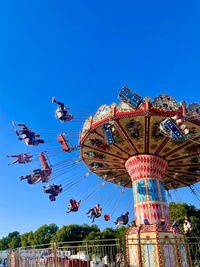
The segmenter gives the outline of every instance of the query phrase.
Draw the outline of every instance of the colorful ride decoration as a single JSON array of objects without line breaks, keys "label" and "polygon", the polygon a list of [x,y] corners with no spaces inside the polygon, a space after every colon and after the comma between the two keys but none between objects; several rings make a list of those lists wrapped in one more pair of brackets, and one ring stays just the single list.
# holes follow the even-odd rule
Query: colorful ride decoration
[{"label": "colorful ride decoration", "polygon": [[[185,241],[184,234],[180,230],[175,231],[170,225],[165,191],[171,189],[175,189],[187,186],[189,187],[200,181],[199,155],[200,149],[200,112],[199,105],[188,105],[178,104],[174,99],[167,95],[161,95],[153,100],[148,97],[143,98],[124,87],[120,93],[119,98],[123,100],[119,105],[114,103],[110,106],[102,105],[94,116],[86,120],[80,135],[80,143],[81,157],[89,169],[103,179],[109,182],[114,183],[120,186],[132,188],[134,195],[134,206],[136,226],[131,227],[127,233],[127,252],[129,256],[131,266],[189,266],[187,248]],[[165,120],[170,121],[172,117],[177,118],[182,120],[180,125],[173,121],[175,125],[169,134],[163,133],[160,126]],[[183,138],[179,140],[172,135],[183,122],[185,124],[181,133]],[[151,253],[152,257],[152,261],[150,265],[146,265],[145,260],[145,253]],[[147,245],[153,242],[155,245],[152,252],[147,251],[149,247]],[[190,134],[186,136],[187,131],[183,131],[188,128]],[[164,246],[160,247],[160,242],[164,242]],[[109,128],[109,133],[105,132]],[[130,101],[135,101],[134,104]]]}]

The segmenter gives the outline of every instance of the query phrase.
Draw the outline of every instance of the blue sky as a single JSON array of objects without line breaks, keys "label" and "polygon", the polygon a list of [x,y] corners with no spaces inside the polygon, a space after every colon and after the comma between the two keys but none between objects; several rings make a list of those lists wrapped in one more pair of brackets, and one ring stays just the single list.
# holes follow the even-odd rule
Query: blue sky
[{"label": "blue sky", "polygon": [[[69,192],[61,197],[54,203],[49,202],[47,196],[42,193],[42,184],[31,186],[19,180],[19,176],[30,172],[39,162],[24,166],[7,166],[9,160],[4,156],[31,150],[16,138],[12,124],[12,120],[28,123],[34,130],[42,132],[43,138],[48,133],[55,139],[57,132],[64,128],[68,131],[79,131],[83,124],[72,122],[66,125],[60,124],[54,117],[54,106],[51,102],[51,97],[55,95],[59,99],[64,101],[74,115],[79,118],[85,118],[94,113],[101,104],[109,104],[116,101],[118,92],[123,85],[127,85],[143,96],[155,97],[162,93],[169,94],[179,101],[184,98],[187,102],[199,101],[200,77],[199,73],[200,65],[200,4],[199,0],[183,1],[118,1],[66,1],[40,0],[30,1],[7,1],[1,0],[0,5],[0,120],[1,127],[0,136],[1,147],[0,152],[1,180],[0,203],[0,237],[7,235],[9,232],[17,230],[21,233],[36,229],[44,223],[55,223],[59,226],[72,223],[90,223],[85,214],[88,208],[98,202],[108,203],[111,194],[121,201],[113,215],[113,219],[108,224],[101,219],[96,223],[103,229],[108,226],[113,226],[113,220],[124,211],[125,207],[130,200],[131,191],[121,192],[121,188],[111,185],[107,185],[100,190],[84,204],[79,214],[67,215],[65,211],[68,200],[75,192]],[[80,196],[92,187],[96,188],[100,183],[99,177],[92,176],[80,186],[78,192]],[[182,200],[200,207],[188,190],[183,189],[176,194],[172,194],[175,200]],[[66,181],[67,177],[77,175],[68,171],[64,176],[59,177],[57,181]],[[51,160],[56,163],[66,155],[58,154]],[[84,166],[80,166],[77,173],[82,176],[87,170]],[[55,144],[49,144],[48,149],[53,151]]]}]

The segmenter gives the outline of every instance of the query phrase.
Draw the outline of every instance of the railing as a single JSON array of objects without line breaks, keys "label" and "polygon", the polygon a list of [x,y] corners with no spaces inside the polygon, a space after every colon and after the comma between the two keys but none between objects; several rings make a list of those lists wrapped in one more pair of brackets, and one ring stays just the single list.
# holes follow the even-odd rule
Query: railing
[{"label": "railing", "polygon": [[198,238],[187,238],[187,242],[189,249],[190,255],[191,265],[195,267],[200,267],[200,237]]},{"label": "railing", "polygon": [[85,267],[118,266],[126,266],[124,265],[116,265],[117,260],[119,264],[122,257],[124,261],[124,247],[118,239],[110,239],[108,240],[103,240],[81,241],[67,242],[47,244],[31,247],[22,247],[18,249],[15,253],[16,257],[15,267],[44,267]]},{"label": "railing", "polygon": [[[99,240],[85,241],[67,242],[47,244],[31,247],[22,247],[14,251],[9,253],[8,262],[8,267],[84,267],[129,267],[138,267],[138,264],[129,265],[130,259],[129,251],[136,251],[139,247],[141,250],[141,255],[143,255],[145,259],[140,266],[147,267],[157,266],[155,262],[155,257],[152,257],[154,249],[159,245],[155,240],[141,240],[131,239],[125,241],[130,243],[129,250],[125,250],[125,242],[118,239],[111,239],[109,240]],[[183,256],[187,255],[189,262],[181,266],[188,267],[200,267],[200,239],[196,238],[188,238],[187,241],[183,243],[179,242],[179,247],[184,251]],[[159,240],[160,251],[168,260],[167,267],[177,266],[171,261],[170,251],[176,250],[176,239],[169,239],[168,241],[164,240]]]}]

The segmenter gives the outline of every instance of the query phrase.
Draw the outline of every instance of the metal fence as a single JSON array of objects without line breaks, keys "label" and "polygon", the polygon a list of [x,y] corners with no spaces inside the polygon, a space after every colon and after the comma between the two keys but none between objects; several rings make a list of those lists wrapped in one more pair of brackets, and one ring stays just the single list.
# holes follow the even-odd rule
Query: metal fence
[{"label": "metal fence", "polygon": [[121,241],[117,239],[111,239],[107,240],[103,240],[81,241],[67,242],[47,244],[31,247],[22,247],[13,252],[9,256],[9,266],[14,267],[76,267],[90,267],[117,266],[121,267],[125,266],[124,261],[124,257],[125,253],[124,248]]},{"label": "metal fence", "polygon": [[[158,245],[156,241],[152,240],[143,243],[141,239],[139,244],[138,240],[130,239],[132,240],[126,240],[126,243],[130,241],[129,250],[125,250],[125,241],[117,239],[110,240],[102,240],[82,241],[70,242],[54,243],[31,247],[22,247],[14,251],[10,251],[8,255],[8,266],[11,267],[82,267],[140,267],[138,266],[149,267],[157,266],[155,257],[152,256],[154,250]],[[194,238],[189,238],[185,244],[178,243],[181,250],[187,250],[187,257],[189,257],[189,263],[180,266],[189,267],[200,267],[200,239]],[[176,239],[170,240],[166,244],[166,240],[160,241],[160,251],[168,260],[167,267],[177,267],[171,260],[170,252],[176,249]],[[131,255],[128,251],[132,251],[136,252],[140,246],[141,250],[141,255],[144,256],[144,260],[142,260],[142,264],[128,264],[132,261],[130,259]]]}]

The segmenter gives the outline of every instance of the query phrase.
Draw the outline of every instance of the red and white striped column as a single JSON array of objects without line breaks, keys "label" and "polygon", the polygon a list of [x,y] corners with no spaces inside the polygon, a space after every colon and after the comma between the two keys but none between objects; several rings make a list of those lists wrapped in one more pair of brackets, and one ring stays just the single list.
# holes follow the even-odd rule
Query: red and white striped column
[{"label": "red and white striped column", "polygon": [[144,224],[144,220],[148,220],[149,224],[160,224],[163,219],[167,225],[169,222],[168,208],[166,198],[166,194],[162,180],[167,170],[168,166],[167,161],[157,156],[151,155],[138,155],[132,157],[128,159],[125,165],[128,172],[131,178],[133,186],[134,198],[134,208],[136,221],[136,225]]}]

